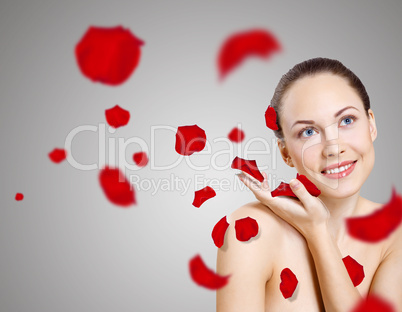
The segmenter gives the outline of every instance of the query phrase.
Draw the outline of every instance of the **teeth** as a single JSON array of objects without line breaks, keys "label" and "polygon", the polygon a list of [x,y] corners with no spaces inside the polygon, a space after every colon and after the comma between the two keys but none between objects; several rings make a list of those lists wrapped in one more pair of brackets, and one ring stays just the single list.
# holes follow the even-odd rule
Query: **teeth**
[{"label": "teeth", "polygon": [[352,162],[351,164],[344,166],[340,166],[342,167],[328,170],[325,171],[326,174],[330,174],[339,173],[344,171],[351,167],[353,164]]}]

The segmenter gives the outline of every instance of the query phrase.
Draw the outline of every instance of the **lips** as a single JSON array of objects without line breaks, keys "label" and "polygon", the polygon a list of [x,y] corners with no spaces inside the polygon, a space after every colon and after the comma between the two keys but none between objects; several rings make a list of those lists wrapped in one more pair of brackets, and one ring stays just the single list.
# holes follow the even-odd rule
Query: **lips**
[{"label": "lips", "polygon": [[324,168],[321,172],[321,173],[325,173],[328,170],[339,168],[338,169],[341,167],[345,167],[346,166],[354,163],[358,161],[356,160],[354,161],[344,161],[340,163],[331,165]]}]

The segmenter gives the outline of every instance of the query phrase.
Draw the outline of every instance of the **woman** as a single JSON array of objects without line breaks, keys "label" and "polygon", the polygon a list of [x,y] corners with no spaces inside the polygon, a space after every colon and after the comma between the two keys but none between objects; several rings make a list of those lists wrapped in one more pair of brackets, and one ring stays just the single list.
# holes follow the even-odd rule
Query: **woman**
[{"label": "woman", "polygon": [[[315,184],[321,192],[318,198],[310,195],[302,184],[295,179],[290,181],[290,185],[298,200],[287,197],[271,197],[266,174],[261,184],[249,175],[243,173],[238,176],[253,192],[258,201],[245,205],[234,212],[228,219],[229,225],[224,244],[218,251],[217,272],[222,275],[231,275],[228,285],[217,291],[217,312],[294,311],[350,311],[366,296],[373,293],[392,304],[396,311],[402,311],[402,231],[400,227],[387,238],[377,243],[369,243],[349,237],[345,225],[345,218],[370,214],[383,205],[366,200],[358,194],[374,165],[374,150],[373,143],[377,135],[376,123],[366,90],[358,78],[338,61],[321,58],[317,58],[300,63],[283,76],[276,89],[271,104],[277,114],[277,124],[279,129],[274,132],[278,139],[278,146],[284,161]],[[234,221],[249,216],[259,223],[259,235],[246,243],[238,241],[235,236]],[[292,297],[285,300],[279,289],[281,271],[288,267],[297,277],[298,285]],[[349,255],[364,267],[364,280],[355,288],[341,259]]]}]

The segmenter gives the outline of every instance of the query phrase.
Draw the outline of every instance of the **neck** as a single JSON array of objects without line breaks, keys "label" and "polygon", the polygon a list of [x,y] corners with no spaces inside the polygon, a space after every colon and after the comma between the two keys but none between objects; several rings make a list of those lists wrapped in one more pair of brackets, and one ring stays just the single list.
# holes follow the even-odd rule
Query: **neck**
[{"label": "neck", "polygon": [[329,229],[334,238],[339,242],[342,241],[345,236],[346,232],[345,218],[355,215],[357,210],[360,205],[362,199],[359,194],[361,192],[358,192],[347,198],[337,198],[321,196],[319,197],[323,202],[326,206],[330,213],[330,218],[328,222]]}]

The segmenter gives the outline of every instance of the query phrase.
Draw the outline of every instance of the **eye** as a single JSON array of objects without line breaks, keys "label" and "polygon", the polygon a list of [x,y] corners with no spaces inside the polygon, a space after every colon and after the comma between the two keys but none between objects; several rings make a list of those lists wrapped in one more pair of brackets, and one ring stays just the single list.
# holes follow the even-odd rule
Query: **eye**
[{"label": "eye", "polygon": [[312,128],[306,128],[302,129],[299,133],[299,138],[300,136],[305,137],[310,137],[316,133],[316,131]]},{"label": "eye", "polygon": [[352,116],[348,116],[344,117],[341,121],[340,126],[348,125],[353,123],[356,119],[356,117]]}]

